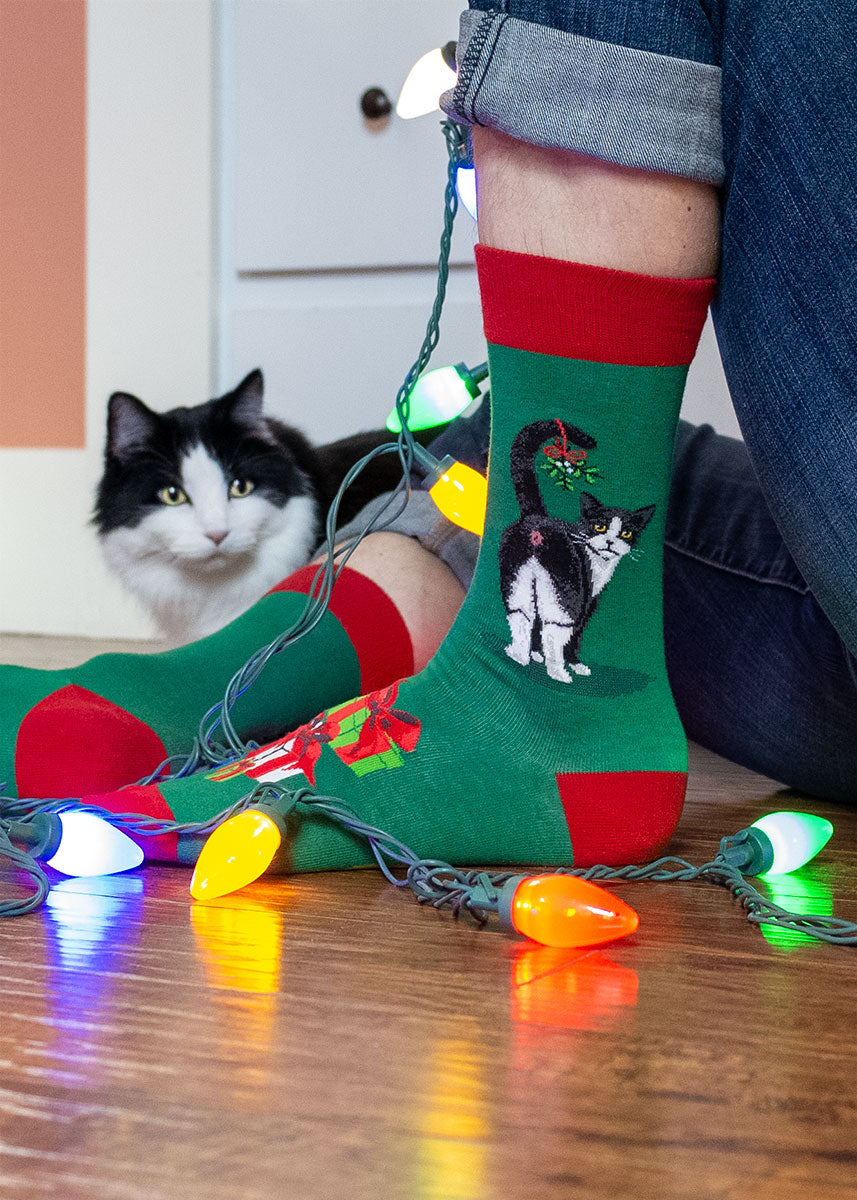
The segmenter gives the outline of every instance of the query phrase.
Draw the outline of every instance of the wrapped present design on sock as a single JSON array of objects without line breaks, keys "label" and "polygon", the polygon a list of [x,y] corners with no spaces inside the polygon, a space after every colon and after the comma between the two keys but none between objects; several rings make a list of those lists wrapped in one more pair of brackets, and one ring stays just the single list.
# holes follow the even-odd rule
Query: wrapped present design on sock
[{"label": "wrapped present design on sock", "polygon": [[251,779],[263,782],[274,782],[303,773],[311,785],[315,784],[315,765],[321,753],[322,745],[331,741],[332,733],[323,713],[298,729],[286,739],[274,742],[216,770],[206,777],[219,782],[241,774]]},{"label": "wrapped present design on sock", "polygon": [[359,776],[381,769],[400,767],[404,761],[404,755],[413,751],[419,741],[421,726],[419,719],[404,710],[392,707],[399,687],[395,684],[337,708],[329,714],[329,722],[338,724],[339,734],[329,743],[339,758]]},{"label": "wrapped present design on sock", "polygon": [[359,776],[376,770],[402,766],[406,754],[416,747],[420,734],[420,721],[408,712],[392,707],[398,688],[396,684],[362,697],[320,715],[301,727],[285,740],[275,742],[211,773],[207,778],[217,781],[228,779],[240,774],[262,782],[275,782],[303,773],[311,785],[315,786],[315,768],[323,745],[329,744],[340,759]]}]

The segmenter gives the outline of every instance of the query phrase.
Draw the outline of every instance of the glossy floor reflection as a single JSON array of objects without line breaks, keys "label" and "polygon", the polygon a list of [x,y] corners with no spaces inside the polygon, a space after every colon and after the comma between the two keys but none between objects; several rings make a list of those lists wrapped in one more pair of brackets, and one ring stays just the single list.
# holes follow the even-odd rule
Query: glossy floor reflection
[{"label": "glossy floor reflection", "polygon": [[[579,1197],[583,1200],[853,1200],[857,1165],[857,1062],[853,1033],[857,999],[857,953],[751,927],[726,892],[703,884],[620,884],[614,889],[641,914],[637,933],[600,949],[553,950],[425,908],[368,871],[268,880],[210,905],[188,903],[189,871],[162,866],[125,876],[60,882],[40,914],[0,924],[0,1193],[3,1200],[271,1200],[496,1200]],[[688,805],[673,849],[697,863],[709,858],[722,837],[773,808],[799,805],[757,777],[697,752]],[[834,820],[836,835],[819,859],[793,876],[766,884],[776,902],[857,919],[857,814],[808,801],[804,806]]]}]

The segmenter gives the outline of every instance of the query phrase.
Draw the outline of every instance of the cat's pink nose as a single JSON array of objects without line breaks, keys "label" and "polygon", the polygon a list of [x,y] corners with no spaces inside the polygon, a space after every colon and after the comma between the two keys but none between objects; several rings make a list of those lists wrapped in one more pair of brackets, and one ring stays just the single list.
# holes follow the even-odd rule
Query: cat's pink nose
[{"label": "cat's pink nose", "polygon": [[227,537],[228,531],[222,530],[217,530],[213,531],[206,531],[206,537],[212,541],[218,547],[225,539]]}]

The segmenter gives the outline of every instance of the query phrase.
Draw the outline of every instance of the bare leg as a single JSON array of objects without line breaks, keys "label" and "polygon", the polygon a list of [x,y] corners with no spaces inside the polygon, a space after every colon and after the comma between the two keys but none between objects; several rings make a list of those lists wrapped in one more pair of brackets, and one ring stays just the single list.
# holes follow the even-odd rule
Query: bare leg
[{"label": "bare leg", "polygon": [[623,168],[569,151],[549,150],[522,142],[490,129],[475,126],[473,136],[479,195],[479,241],[493,247],[644,274],[677,278],[710,277],[716,273],[718,261],[718,199],[715,187],[677,177]]},{"label": "bare leg", "polygon": [[381,587],[395,604],[407,627],[412,641],[415,671],[421,670],[435,652],[448,631],[461,605],[465,592],[452,572],[442,561],[411,537],[391,532],[378,532],[363,540],[349,559],[349,564]]},{"label": "bare leg", "polygon": [[[716,270],[718,255],[717,193],[713,187],[676,177],[621,168],[582,155],[539,148],[484,128],[473,128],[479,188],[479,240],[494,247],[554,257],[638,273],[685,278],[711,276]],[[384,531],[367,537],[348,562],[383,588],[401,612],[413,641],[416,670],[421,670],[445,636],[463,600],[464,591],[448,567],[411,537]]]}]

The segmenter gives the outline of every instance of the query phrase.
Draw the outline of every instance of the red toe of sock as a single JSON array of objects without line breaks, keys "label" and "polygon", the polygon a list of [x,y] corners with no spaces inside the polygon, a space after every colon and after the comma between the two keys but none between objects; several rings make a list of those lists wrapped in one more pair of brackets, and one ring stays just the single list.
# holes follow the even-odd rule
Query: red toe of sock
[{"label": "red toe of sock", "polygon": [[27,713],[19,728],[15,752],[15,772],[18,794],[23,797],[42,798],[61,798],[117,789],[150,773],[167,757],[166,749],[157,734],[136,716],[98,695],[77,685],[69,685],[44,698]]},{"label": "red toe of sock", "polygon": [[556,779],[571,838],[575,866],[585,867],[599,863],[615,866],[650,860],[657,857],[665,848],[679,820],[685,795],[687,776],[685,772],[667,771],[630,771],[626,772],[558,773]]}]

